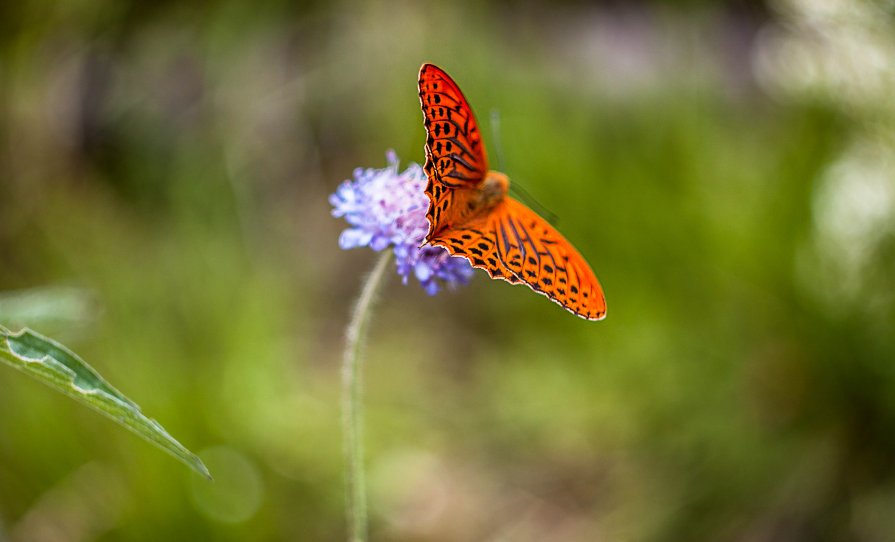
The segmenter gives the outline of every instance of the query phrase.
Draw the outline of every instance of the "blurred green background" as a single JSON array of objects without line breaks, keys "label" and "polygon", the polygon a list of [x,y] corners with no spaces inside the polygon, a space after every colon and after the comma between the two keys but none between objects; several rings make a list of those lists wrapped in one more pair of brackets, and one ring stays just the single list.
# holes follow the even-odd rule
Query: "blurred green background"
[{"label": "blurred green background", "polygon": [[[892,2],[867,0],[624,2],[177,2],[27,0],[0,4],[0,239],[0,304],[31,291],[32,305],[4,312],[7,327],[26,325],[64,341],[206,461],[217,479],[211,485],[163,453],[87,409],[10,369],[0,367],[0,541],[339,540],[345,537],[339,420],[339,362],[350,306],[375,258],[371,250],[339,251],[336,240],[345,223],[329,217],[328,194],[357,167],[383,167],[390,147],[406,162],[422,162],[424,136],[415,83],[421,62],[434,62],[453,74],[478,113],[493,162],[559,217],[558,227],[588,258],[606,290],[609,318],[596,324],[580,320],[527,290],[477,277],[470,287],[431,298],[391,276],[372,326],[366,365],[367,446],[373,539],[387,541],[722,541],[895,540],[895,19]],[[491,112],[499,112],[502,159],[498,162]]]}]

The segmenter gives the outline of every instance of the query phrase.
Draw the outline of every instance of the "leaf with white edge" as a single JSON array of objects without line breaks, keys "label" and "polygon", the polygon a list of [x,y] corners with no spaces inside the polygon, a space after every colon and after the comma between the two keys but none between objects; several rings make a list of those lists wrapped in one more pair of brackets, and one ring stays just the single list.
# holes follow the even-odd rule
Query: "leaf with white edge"
[{"label": "leaf with white edge", "polygon": [[86,404],[145,439],[161,448],[200,474],[210,479],[210,473],[200,459],[171,436],[158,422],[143,415],[138,405],[129,399],[103,379],[95,370],[69,349],[53,340],[26,329],[14,333],[0,326],[0,360],[34,377],[53,388]]}]

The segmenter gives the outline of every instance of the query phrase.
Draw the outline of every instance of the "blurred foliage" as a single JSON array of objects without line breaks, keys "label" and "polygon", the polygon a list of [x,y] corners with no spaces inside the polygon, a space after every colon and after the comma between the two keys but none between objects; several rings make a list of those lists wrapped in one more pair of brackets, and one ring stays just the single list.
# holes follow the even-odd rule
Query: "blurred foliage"
[{"label": "blurred foliage", "polygon": [[[477,110],[494,163],[560,218],[558,226],[590,260],[607,293],[608,319],[599,323],[581,322],[532,292],[479,278],[465,290],[433,298],[393,280],[381,302],[368,345],[366,433],[374,540],[892,540],[895,536],[895,313],[895,137],[892,9],[883,1],[778,0],[765,6],[750,2],[559,3],[459,2],[45,2],[30,0],[0,6],[0,292],[51,285],[91,291],[89,321],[66,341],[205,460],[217,479],[211,486],[144,443],[10,370],[0,373],[0,540],[338,540],[344,536],[338,401],[338,363],[349,306],[375,256],[367,251],[341,252],[335,242],[343,225],[330,217],[326,196],[357,166],[382,167],[387,147],[409,162],[424,160],[415,75],[424,60],[439,64],[455,77]],[[487,118],[500,112],[501,164]]]}]

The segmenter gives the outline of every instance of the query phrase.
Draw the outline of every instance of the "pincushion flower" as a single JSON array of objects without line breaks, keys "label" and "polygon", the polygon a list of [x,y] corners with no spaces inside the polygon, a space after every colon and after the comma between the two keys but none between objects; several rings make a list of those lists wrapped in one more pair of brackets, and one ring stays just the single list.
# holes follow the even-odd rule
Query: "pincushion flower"
[{"label": "pincushion flower", "polygon": [[333,217],[346,219],[350,226],[340,234],[339,247],[346,249],[368,246],[377,252],[391,248],[396,258],[397,271],[405,284],[412,273],[430,296],[436,294],[442,286],[454,287],[468,283],[474,271],[465,258],[451,256],[443,247],[427,246],[421,247],[428,229],[428,223],[425,215],[429,203],[424,191],[427,179],[420,165],[411,163],[403,172],[399,172],[397,155],[391,150],[387,154],[387,168],[356,168],[352,180],[345,180],[330,197]]}]

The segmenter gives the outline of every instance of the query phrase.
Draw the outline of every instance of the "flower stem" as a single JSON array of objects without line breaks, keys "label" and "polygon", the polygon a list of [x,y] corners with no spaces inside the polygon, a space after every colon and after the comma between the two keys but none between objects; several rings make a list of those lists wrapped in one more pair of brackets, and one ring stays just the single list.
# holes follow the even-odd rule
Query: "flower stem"
[{"label": "flower stem", "polygon": [[385,270],[390,259],[391,251],[387,250],[382,252],[373,270],[367,278],[353,311],[346,335],[346,348],[344,353],[342,369],[342,422],[347,506],[346,510],[349,527],[350,542],[365,542],[367,538],[367,513],[363,459],[362,427],[363,423],[362,394],[362,376],[361,353],[375,295],[385,276]]}]

